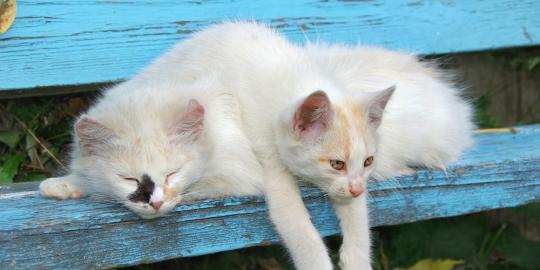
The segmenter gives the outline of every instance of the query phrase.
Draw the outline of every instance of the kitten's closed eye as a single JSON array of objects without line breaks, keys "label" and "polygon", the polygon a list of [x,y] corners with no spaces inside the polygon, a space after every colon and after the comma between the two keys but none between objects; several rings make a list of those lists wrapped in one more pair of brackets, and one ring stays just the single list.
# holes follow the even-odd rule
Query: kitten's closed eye
[{"label": "kitten's closed eye", "polygon": [[121,175],[116,175],[125,180],[131,181],[134,181],[138,183],[140,183],[140,181],[136,178],[132,177],[128,177]]},{"label": "kitten's closed eye", "polygon": [[167,178],[179,172],[180,170],[181,169],[176,169],[178,170],[175,170],[171,172],[166,175]]},{"label": "kitten's closed eye", "polygon": [[344,161],[338,160],[331,160],[329,161],[332,168],[339,171],[344,170],[345,168],[346,163]]},{"label": "kitten's closed eye", "polygon": [[374,157],[372,156],[368,157],[364,162],[364,167],[368,167],[369,166],[373,163]]},{"label": "kitten's closed eye", "polygon": [[165,185],[169,185],[169,178],[174,175],[178,173],[180,171],[180,167],[179,169],[177,169],[167,174],[165,178]]}]

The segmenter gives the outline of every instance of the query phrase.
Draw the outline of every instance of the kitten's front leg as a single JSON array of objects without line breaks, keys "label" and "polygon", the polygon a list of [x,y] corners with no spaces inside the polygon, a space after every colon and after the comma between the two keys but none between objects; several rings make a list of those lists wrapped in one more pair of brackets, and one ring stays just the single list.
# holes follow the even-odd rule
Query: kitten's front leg
[{"label": "kitten's front leg", "polygon": [[365,193],[359,197],[355,198],[348,202],[335,202],[333,203],[337,216],[340,221],[340,226],[342,231],[343,241],[340,251],[340,267],[344,270],[371,270],[371,261],[370,254],[371,247],[369,225],[369,220],[367,204],[367,194]]},{"label": "kitten's front leg", "polygon": [[311,222],[309,213],[304,205],[296,179],[281,165],[273,164],[264,164],[265,181],[266,189],[266,198],[271,219],[275,226],[277,231],[284,242],[292,257],[296,268],[300,270],[307,270],[332,269],[332,263],[322,239],[317,230]]},{"label": "kitten's front leg", "polygon": [[80,198],[83,194],[82,190],[77,183],[76,175],[70,174],[62,177],[53,178],[49,178],[45,180],[40,183],[39,188],[40,192],[43,196],[62,200],[70,198],[76,199]]}]

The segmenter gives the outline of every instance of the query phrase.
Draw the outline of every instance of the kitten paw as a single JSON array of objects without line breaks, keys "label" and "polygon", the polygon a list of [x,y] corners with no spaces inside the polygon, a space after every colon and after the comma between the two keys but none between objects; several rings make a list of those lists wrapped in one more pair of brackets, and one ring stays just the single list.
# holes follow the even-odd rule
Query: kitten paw
[{"label": "kitten paw", "polygon": [[69,198],[76,199],[80,198],[82,195],[82,191],[63,177],[57,178],[49,178],[45,180],[40,183],[39,188],[41,194],[46,197],[53,198],[61,200],[64,200]]},{"label": "kitten paw", "polygon": [[371,264],[369,259],[362,259],[359,255],[352,252],[348,252],[344,250],[342,250],[339,255],[340,259],[339,264],[338,264],[341,270],[352,270],[357,269],[368,270],[372,270]]}]

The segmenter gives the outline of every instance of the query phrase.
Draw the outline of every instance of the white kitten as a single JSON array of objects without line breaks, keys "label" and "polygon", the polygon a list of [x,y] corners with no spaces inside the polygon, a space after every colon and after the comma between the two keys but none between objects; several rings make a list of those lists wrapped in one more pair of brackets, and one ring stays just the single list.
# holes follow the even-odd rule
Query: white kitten
[{"label": "white kitten", "polygon": [[[189,191],[207,196],[256,193],[263,179],[271,219],[292,255],[297,269],[332,269],[332,265],[320,235],[311,222],[293,174],[317,185],[331,196],[345,238],[340,253],[342,269],[370,269],[370,241],[365,190],[366,181],[375,169],[380,177],[399,174],[410,165],[444,166],[446,162],[454,160],[470,142],[471,130],[469,107],[459,98],[455,90],[413,60],[408,63],[420,71],[403,72],[387,62],[385,50],[378,55],[362,54],[363,48],[348,48],[313,46],[308,48],[297,47],[269,29],[253,23],[226,23],[207,29],[182,42],[133,79],[117,88],[126,90],[111,90],[109,109],[93,109],[102,112],[102,119],[121,117],[122,114],[132,114],[131,109],[144,112],[134,116],[129,126],[134,127],[147,121],[159,120],[160,113],[148,118],[144,114],[163,111],[156,107],[129,106],[120,113],[116,109],[118,100],[133,94],[127,91],[146,92],[141,99],[173,100],[178,104],[186,103],[189,98],[201,100],[205,108],[204,132],[206,141],[199,141],[201,135],[188,136],[201,153],[210,152],[209,168],[199,169],[177,181],[190,184]],[[151,177],[164,192],[167,172],[172,172],[185,161],[155,157]],[[204,83],[204,89],[212,89],[220,94],[211,95],[214,98],[201,97],[184,85]],[[371,75],[364,77],[363,61],[378,63],[375,70],[366,67]],[[86,180],[104,178],[102,172],[96,174],[75,173]],[[101,156],[99,159],[104,165],[93,167],[99,171],[106,171],[109,162],[114,162]],[[411,126],[400,125],[401,121],[423,125],[422,129],[412,130]],[[136,187],[132,187],[119,198],[131,197]],[[159,142],[171,140],[168,134],[156,137]],[[134,163],[134,170],[146,167],[145,162]],[[441,114],[440,112],[453,112],[456,106],[461,110],[457,114]],[[394,134],[408,133],[404,142]],[[433,123],[426,120],[432,114],[438,115]],[[191,111],[200,111],[197,106],[183,114],[191,115]],[[156,156],[167,156],[165,150],[155,153]],[[160,166],[173,166],[175,169],[157,169]],[[431,101],[444,108],[431,108]],[[104,123],[103,126],[111,129],[117,125]],[[187,148],[191,146],[186,140],[180,145]],[[74,163],[85,156],[75,155]],[[465,123],[463,126],[453,127],[450,124]],[[184,155],[181,149],[172,155]],[[162,123],[176,123],[170,118]],[[228,166],[217,166],[220,160]],[[154,91],[164,95],[153,97]],[[115,177],[114,181],[128,185]],[[387,104],[388,112],[382,115]],[[151,142],[152,135],[145,136]],[[209,175],[201,175],[209,169]],[[400,119],[401,116],[414,119]]]},{"label": "white kitten", "polygon": [[[315,46],[304,48],[295,46],[268,28],[251,23],[227,23],[203,31],[179,45],[159,61],[155,70],[163,70],[186,81],[205,77],[209,73],[216,76],[217,88],[230,93],[237,98],[241,108],[243,129],[262,167],[267,201],[271,217],[299,269],[332,269],[331,263],[323,243],[312,223],[301,199],[294,175],[316,184],[330,195],[341,223],[344,240],[340,255],[342,269],[370,269],[369,235],[366,197],[363,192],[369,175],[375,170],[378,178],[410,172],[407,166],[416,165],[444,168],[447,163],[456,159],[463,150],[471,144],[472,127],[470,107],[458,95],[458,91],[439,77],[435,69],[419,63],[414,57],[404,54],[373,50],[363,53],[364,47],[350,48]],[[392,85],[397,85],[395,97],[390,98],[394,91]]]},{"label": "white kitten", "polygon": [[[60,199],[77,198],[87,194],[98,193],[120,202],[143,218],[153,218],[164,214],[173,209],[183,197],[206,197],[233,194],[245,195],[260,194],[263,186],[261,177],[256,178],[258,164],[247,144],[230,149],[229,141],[241,142],[243,136],[234,133],[239,129],[237,104],[230,96],[208,88],[208,82],[203,80],[188,85],[156,76],[148,80],[138,77],[107,90],[104,96],[85,114],[78,118],[74,128],[74,141],[69,174],[63,177],[47,179],[39,185],[43,195]],[[186,194],[186,188],[196,182],[200,186],[210,186],[206,189],[198,189],[197,194]],[[238,159],[223,158],[234,150],[237,155],[245,154],[248,158]],[[239,163],[243,160],[248,160],[247,164]],[[197,101],[193,97],[202,102],[207,109]]]},{"label": "white kitten", "polygon": [[385,111],[384,120],[378,131],[380,142],[377,154],[378,160],[374,176],[382,178],[413,172],[408,166],[420,166],[446,170],[446,165],[457,160],[464,151],[472,146],[472,132],[474,128],[471,106],[460,96],[462,91],[451,83],[448,75],[441,72],[433,62],[420,62],[414,54],[388,51],[383,49],[363,46],[350,47],[339,45],[331,46],[318,44],[307,46],[307,49],[320,65],[336,76],[343,84],[347,92],[354,93],[361,91],[372,93],[391,82],[398,87]]}]

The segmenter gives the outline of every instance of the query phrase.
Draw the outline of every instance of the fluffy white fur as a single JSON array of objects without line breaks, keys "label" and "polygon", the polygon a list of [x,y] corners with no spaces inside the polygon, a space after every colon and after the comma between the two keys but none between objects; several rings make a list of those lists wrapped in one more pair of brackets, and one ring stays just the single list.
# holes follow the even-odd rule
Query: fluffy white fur
[{"label": "fluffy white fur", "polygon": [[345,91],[352,93],[360,91],[375,92],[391,83],[396,85],[397,89],[385,110],[384,119],[378,132],[380,142],[377,154],[378,159],[374,176],[380,178],[412,173],[408,166],[421,166],[446,170],[446,165],[457,160],[464,151],[473,145],[472,133],[475,127],[472,121],[473,116],[470,104],[461,97],[461,90],[451,82],[452,76],[439,70],[434,62],[420,62],[414,54],[390,51],[384,49],[362,46],[350,47],[338,45],[331,46],[318,44],[307,46],[307,50],[319,64],[337,77],[343,84]]},{"label": "fluffy white fur", "polygon": [[[156,74],[154,78],[140,76],[107,90],[94,106],[75,122],[74,141],[69,174],[67,176],[48,179],[41,183],[40,190],[43,195],[60,199],[75,198],[92,193],[104,195],[123,204],[144,218],[153,218],[164,214],[174,208],[183,197],[206,197],[235,194],[244,195],[260,194],[263,186],[262,179],[252,172],[253,168],[257,168],[258,164],[245,138],[241,133],[241,129],[237,103],[231,96],[208,88],[210,79],[194,82],[188,85],[165,79]],[[140,181],[143,174],[149,175],[156,186],[149,202],[133,202],[128,198],[137,188],[137,182],[123,178],[134,178]],[[190,126],[190,119],[184,119],[189,101],[195,97],[204,107],[204,128]],[[202,188],[196,188],[197,192],[186,193],[186,188],[194,183]],[[89,140],[91,153],[85,154],[84,140]],[[161,202],[159,209],[152,209],[150,202]],[[244,158],[239,159],[229,158],[232,152]]]},{"label": "fluffy white fur", "polygon": [[[121,146],[107,147],[105,154],[81,155],[80,148],[75,148],[70,176],[45,180],[40,187],[43,195],[64,198],[86,191],[87,182],[93,189],[113,196],[144,217],[152,217],[168,210],[186,193],[193,192],[197,197],[265,193],[271,218],[290,252],[297,269],[332,269],[332,265],[321,237],[313,225],[301,198],[295,176],[310,181],[328,193],[334,204],[342,229],[344,239],[340,254],[340,264],[343,269],[370,269],[370,242],[365,184],[371,173],[380,178],[410,172],[409,166],[414,165],[441,168],[458,157],[472,143],[471,108],[460,98],[458,89],[443,80],[435,68],[419,62],[414,56],[358,46],[353,48],[321,45],[295,46],[269,28],[253,23],[225,23],[207,29],[182,42],[133,79],[111,89],[84,117],[91,117],[115,133]],[[134,205],[125,198],[137,188],[133,183],[114,175],[150,173],[160,190],[164,190],[166,175],[175,171],[175,196],[161,212],[154,212],[145,204]],[[178,139],[169,133],[171,125],[189,111],[185,106],[193,97],[204,106],[204,127],[199,136]],[[346,170],[337,169],[331,165],[330,160],[344,161]],[[366,160],[374,156],[372,165]]]}]

